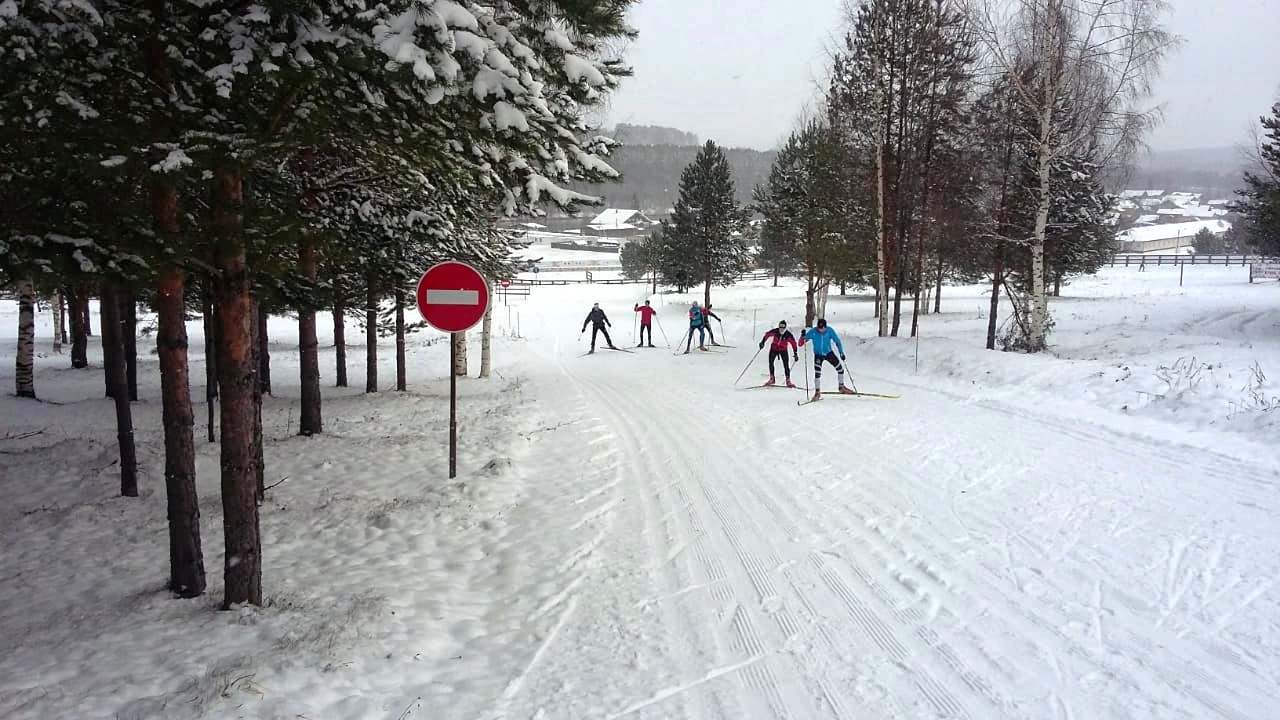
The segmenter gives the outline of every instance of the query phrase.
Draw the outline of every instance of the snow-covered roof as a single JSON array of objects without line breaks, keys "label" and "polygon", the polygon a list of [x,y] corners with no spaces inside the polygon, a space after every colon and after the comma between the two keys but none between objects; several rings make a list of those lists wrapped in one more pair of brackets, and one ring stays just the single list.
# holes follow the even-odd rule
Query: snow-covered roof
[{"label": "snow-covered roof", "polygon": [[630,209],[609,208],[600,213],[588,223],[589,227],[596,229],[638,229],[654,224],[651,220],[638,210]]},{"label": "snow-covered roof", "polygon": [[1157,214],[1163,216],[1174,216],[1204,218],[1210,218],[1225,215],[1227,211],[1206,206],[1198,205],[1188,205],[1183,207],[1158,209]]},{"label": "snow-covered roof", "polygon": [[1121,192],[1121,196],[1130,198],[1139,197],[1161,197],[1165,194],[1165,190],[1153,190],[1127,189]]},{"label": "snow-covered roof", "polygon": [[1153,224],[1159,221],[1159,215],[1149,214],[1145,214],[1140,216],[1136,219],[1135,224],[1139,225],[1148,224]]},{"label": "snow-covered roof", "polygon": [[1213,233],[1220,233],[1225,232],[1231,228],[1231,223],[1221,220],[1207,220],[1177,223],[1171,223],[1136,227],[1117,233],[1117,240],[1124,242],[1148,242],[1176,238],[1185,238],[1188,243],[1201,229],[1207,229]]},{"label": "snow-covered roof", "polygon": [[1212,206],[1227,205],[1232,201],[1228,199],[1223,198],[1221,199],[1216,199],[1210,200],[1205,204]]}]

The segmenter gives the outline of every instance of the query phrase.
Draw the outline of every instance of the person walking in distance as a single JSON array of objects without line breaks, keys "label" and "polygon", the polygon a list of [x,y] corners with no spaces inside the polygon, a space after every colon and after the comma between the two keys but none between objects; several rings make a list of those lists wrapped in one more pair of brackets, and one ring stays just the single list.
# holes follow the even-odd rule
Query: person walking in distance
[{"label": "person walking in distance", "polygon": [[634,311],[640,313],[640,327],[638,347],[643,347],[645,344],[644,340],[646,331],[648,332],[649,342],[647,347],[654,347],[652,335],[652,320],[654,315],[656,315],[656,310],[652,308],[649,300],[646,300],[643,306],[636,304]]},{"label": "person walking in distance", "polygon": [[712,312],[712,307],[709,303],[703,310],[704,318],[704,322],[711,345],[716,346],[721,346],[716,340],[714,334],[713,326],[709,319],[714,319],[719,322],[722,320]]},{"label": "person walking in distance", "polygon": [[687,339],[685,354],[690,353],[693,334],[696,329],[699,337],[699,349],[703,351],[708,350],[705,346],[705,332],[706,318],[702,310],[697,301],[693,301],[690,307],[689,314],[689,328]]},{"label": "person walking in distance", "polygon": [[[838,374],[838,391],[843,394],[857,394],[845,385],[844,380],[845,371],[841,361],[846,359],[842,343],[836,332],[826,324],[825,319],[819,318],[816,323],[816,327],[807,329],[803,332],[800,342],[801,347],[807,342],[813,342],[815,391],[812,400],[821,400],[821,380],[822,366],[824,361],[830,362],[835,368]],[[839,352],[838,356],[832,349],[833,344]]]},{"label": "person walking in distance", "polygon": [[611,323],[602,309],[600,308],[599,303],[594,303],[592,309],[589,313],[584,322],[580,336],[585,332],[588,324],[592,325],[591,345],[589,353],[594,353],[595,349],[597,333],[603,333],[605,339],[610,349],[616,349],[612,342],[606,327],[611,327]]},{"label": "person walking in distance", "polygon": [[762,350],[767,342],[771,342],[768,361],[770,375],[764,386],[771,386],[775,384],[775,361],[781,357],[785,375],[786,388],[795,388],[796,386],[791,379],[787,348],[789,344],[793,360],[798,361],[798,350],[795,337],[787,328],[785,320],[779,323],[778,327],[767,332],[758,345]]}]

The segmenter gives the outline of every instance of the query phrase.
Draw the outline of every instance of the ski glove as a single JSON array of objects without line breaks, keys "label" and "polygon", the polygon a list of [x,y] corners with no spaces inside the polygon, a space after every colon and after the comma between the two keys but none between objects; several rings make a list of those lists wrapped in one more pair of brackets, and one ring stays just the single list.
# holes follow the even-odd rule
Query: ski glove
[{"label": "ski glove", "polygon": [[761,341],[758,347],[762,350],[765,344],[764,341]]},{"label": "ski glove", "polygon": [[793,353],[793,362],[799,362],[798,353]]},{"label": "ski glove", "polygon": [[843,361],[847,359],[845,355],[843,353],[840,355],[840,359]]}]

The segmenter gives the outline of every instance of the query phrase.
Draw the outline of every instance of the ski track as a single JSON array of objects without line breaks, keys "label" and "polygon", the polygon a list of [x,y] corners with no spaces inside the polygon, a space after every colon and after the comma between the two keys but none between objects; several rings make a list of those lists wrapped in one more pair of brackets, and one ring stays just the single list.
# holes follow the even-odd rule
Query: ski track
[{"label": "ski track", "polygon": [[[671,718],[960,718],[1033,717],[1252,718],[1277,695],[1251,647],[1232,640],[1254,605],[1270,598],[1274,577],[1241,575],[1233,557],[1252,557],[1259,541],[1235,532],[1220,519],[1265,514],[1273,501],[1276,473],[1258,464],[934,386],[861,373],[875,390],[911,392],[904,400],[856,400],[796,409],[787,395],[731,393],[708,358],[652,358],[689,376],[677,392],[656,392],[622,355],[608,365],[574,358],[573,348],[557,346],[546,353],[597,425],[578,453],[599,483],[568,499],[567,527],[583,536],[557,563],[561,589],[537,603],[532,619],[556,625],[500,699],[501,708],[573,671],[546,648],[560,636],[566,615],[584,616],[579,599],[609,592],[609,569],[630,561],[634,595],[618,599],[613,620],[646,640],[635,649],[641,666],[660,670],[619,682],[597,705],[573,716]],[[1019,434],[1009,448],[972,442],[975,435]],[[538,716],[556,717],[554,696],[538,698]],[[615,538],[618,516],[626,516],[634,538]],[[1186,495],[1200,502],[1203,515],[1188,516]],[[810,453],[798,468],[798,453],[815,448],[836,448],[835,453]],[[561,644],[590,642],[587,630]],[[968,425],[964,433],[947,431],[955,420]],[[1259,318],[1236,318],[1243,328]]]}]

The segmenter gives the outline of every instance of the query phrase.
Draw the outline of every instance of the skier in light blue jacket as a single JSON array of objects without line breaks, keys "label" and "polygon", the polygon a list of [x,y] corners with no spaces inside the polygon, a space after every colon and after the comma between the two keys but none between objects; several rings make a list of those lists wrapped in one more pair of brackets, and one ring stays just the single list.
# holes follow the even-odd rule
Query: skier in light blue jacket
[{"label": "skier in light blue jacket", "polygon": [[[813,343],[815,391],[812,400],[821,400],[821,377],[823,360],[828,361],[835,367],[838,375],[838,391],[843,394],[856,394],[856,391],[846,386],[844,380],[845,371],[841,361],[846,359],[842,342],[834,329],[828,327],[825,319],[819,318],[816,323],[816,327],[806,329],[801,336],[800,345],[803,347],[807,341]],[[832,349],[833,344],[839,352],[838,356]]]}]

